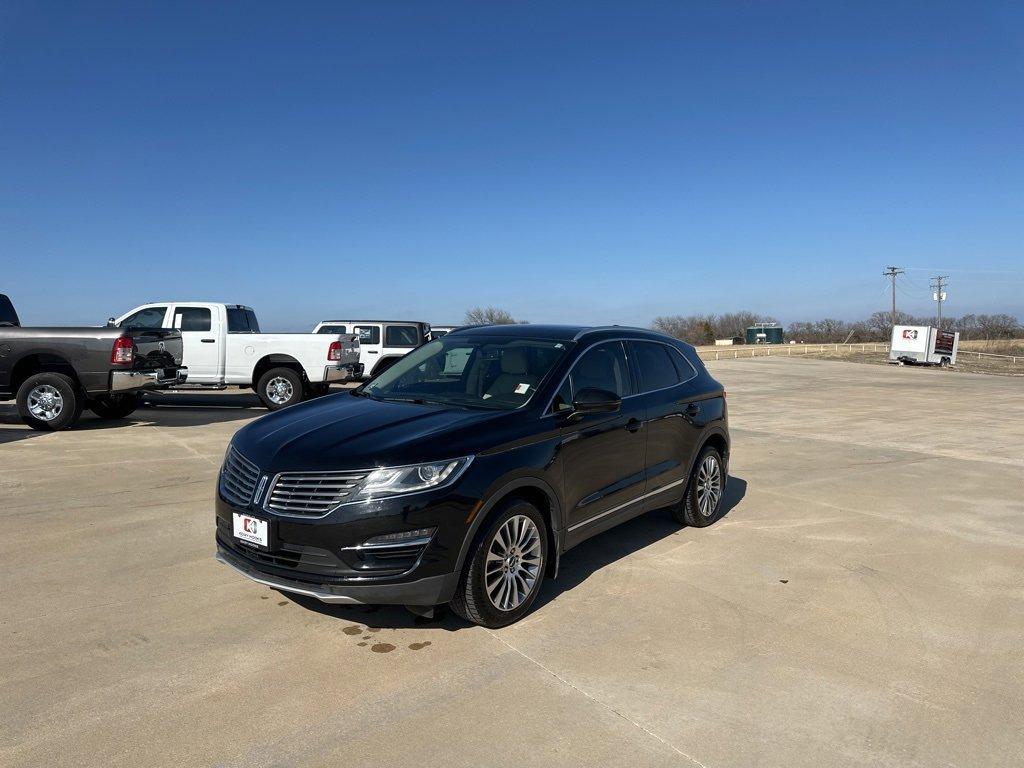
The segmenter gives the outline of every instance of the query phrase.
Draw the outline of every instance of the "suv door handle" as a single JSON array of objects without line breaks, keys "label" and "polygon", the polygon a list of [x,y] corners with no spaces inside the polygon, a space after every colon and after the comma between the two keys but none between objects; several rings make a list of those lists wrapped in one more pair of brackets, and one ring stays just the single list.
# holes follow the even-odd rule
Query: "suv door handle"
[{"label": "suv door handle", "polygon": [[201,339],[202,344],[203,343],[215,343],[215,339],[211,338],[207,339]]},{"label": "suv door handle", "polygon": [[642,426],[642,422],[632,417],[627,423],[625,427],[626,430],[632,433],[638,432]]},{"label": "suv door handle", "polygon": [[698,415],[700,411],[700,407],[698,403],[689,403],[685,410],[686,415],[692,417]]}]

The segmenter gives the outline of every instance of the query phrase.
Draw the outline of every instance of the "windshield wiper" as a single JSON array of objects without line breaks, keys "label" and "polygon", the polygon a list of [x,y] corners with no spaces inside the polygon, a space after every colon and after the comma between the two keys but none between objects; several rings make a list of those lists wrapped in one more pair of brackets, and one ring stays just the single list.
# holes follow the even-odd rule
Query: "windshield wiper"
[{"label": "windshield wiper", "polygon": [[386,402],[406,402],[421,405],[431,404],[442,405],[448,405],[447,402],[420,397],[378,397],[377,399]]}]

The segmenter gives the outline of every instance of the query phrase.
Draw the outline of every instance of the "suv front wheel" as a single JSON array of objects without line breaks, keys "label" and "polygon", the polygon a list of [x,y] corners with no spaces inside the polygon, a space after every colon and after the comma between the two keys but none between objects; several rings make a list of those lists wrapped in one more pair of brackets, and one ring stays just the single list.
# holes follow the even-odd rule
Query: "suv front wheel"
[{"label": "suv front wheel", "polygon": [[502,505],[482,536],[476,542],[451,607],[456,614],[473,623],[490,628],[504,627],[517,621],[528,612],[540,590],[547,560],[547,528],[543,517],[535,506],[524,500],[513,500]]}]

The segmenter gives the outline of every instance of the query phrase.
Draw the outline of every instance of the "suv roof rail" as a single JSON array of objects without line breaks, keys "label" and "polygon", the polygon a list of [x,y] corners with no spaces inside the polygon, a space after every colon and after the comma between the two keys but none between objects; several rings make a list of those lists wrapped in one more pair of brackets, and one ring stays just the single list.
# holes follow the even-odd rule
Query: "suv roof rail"
[{"label": "suv roof rail", "polygon": [[655,335],[669,336],[669,335],[657,330],[632,326],[627,326],[616,324],[611,325],[599,326],[586,328],[578,332],[573,338],[574,341],[578,340],[587,334],[604,331],[621,330],[640,332]]}]

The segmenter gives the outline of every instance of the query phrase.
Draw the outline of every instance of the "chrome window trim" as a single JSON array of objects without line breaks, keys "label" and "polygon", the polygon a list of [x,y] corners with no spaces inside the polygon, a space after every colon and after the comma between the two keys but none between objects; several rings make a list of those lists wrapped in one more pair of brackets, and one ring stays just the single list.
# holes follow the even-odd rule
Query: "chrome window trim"
[{"label": "chrome window trim", "polygon": [[[636,397],[663,391],[691,381],[699,375],[695,368],[680,350],[670,343],[655,339],[623,337],[598,340],[583,348],[576,359],[554,389],[543,411],[542,418],[560,413],[551,410],[554,398],[581,359],[590,349],[601,344],[613,342],[625,342],[636,341],[660,344],[673,350],[683,358],[693,371],[693,376],[683,381],[662,388],[635,393],[621,398],[624,401]],[[627,362],[629,359],[628,348],[627,351]]]}]

